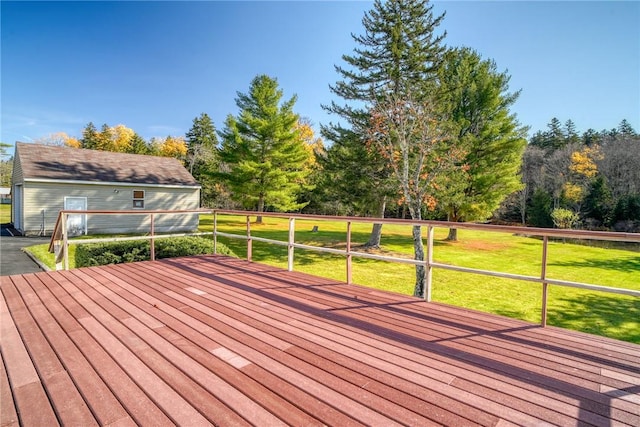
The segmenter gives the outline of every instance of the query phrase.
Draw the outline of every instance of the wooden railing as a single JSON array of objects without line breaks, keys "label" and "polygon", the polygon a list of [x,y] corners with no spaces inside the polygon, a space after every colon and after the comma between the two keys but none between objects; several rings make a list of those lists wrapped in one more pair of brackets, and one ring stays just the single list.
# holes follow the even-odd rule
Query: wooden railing
[{"label": "wooden railing", "polygon": [[[182,233],[156,234],[155,225],[155,221],[156,215],[176,215],[213,214],[212,210],[200,209],[198,210],[127,210],[117,211],[95,210],[61,210],[57,218],[52,234],[49,246],[49,253],[55,253],[55,259],[56,269],[69,270],[69,245],[74,244],[81,244],[103,242],[110,242],[144,240],[150,241],[150,256],[151,260],[155,260],[155,240],[163,238],[204,235],[211,235],[211,233],[196,232]],[[69,215],[125,215],[148,216],[150,225],[148,234],[122,237],[112,237],[88,239],[82,239],[70,240],[67,231],[67,220]]]},{"label": "wooden railing", "polygon": [[[631,289],[613,287],[556,279],[547,276],[548,249],[549,239],[578,239],[636,243],[640,243],[640,233],[628,233],[578,230],[567,230],[466,223],[454,223],[438,221],[419,221],[399,219],[389,219],[277,213],[264,213],[229,210],[141,211],[61,211],[53,233],[49,249],[52,253],[56,247],[56,264],[63,260],[64,268],[68,270],[68,244],[113,241],[136,240],[149,240],[151,245],[151,259],[154,259],[154,239],[190,235],[213,235],[214,253],[217,253],[217,237],[247,240],[247,260],[252,261],[254,241],[278,245],[287,246],[287,264],[289,272],[293,270],[295,249],[309,250],[344,256],[346,260],[346,282],[352,283],[352,262],[354,257],[414,265],[424,265],[426,287],[422,298],[431,302],[432,274],[434,268],[537,283],[542,284],[542,304],[541,325],[546,326],[548,286],[555,285],[640,297],[640,291]],[[453,226],[458,229],[515,234],[542,238],[542,248],[540,256],[541,267],[539,276],[532,276],[472,268],[442,263],[434,261],[434,228],[449,228]],[[367,253],[353,250],[351,231],[353,223],[406,225],[410,226],[419,225],[426,228],[426,252],[424,260],[397,257]],[[130,215],[150,215],[150,229],[148,235],[138,236],[72,240],[71,242],[66,234],[66,216],[71,214]],[[295,223],[296,219],[303,220],[342,222],[346,224],[346,249],[341,249],[297,243],[295,239]],[[158,235],[154,233],[154,217],[158,214],[213,214],[213,232],[169,234]],[[251,231],[251,217],[258,216],[288,219],[288,241],[270,239],[253,235]],[[218,231],[218,219],[220,215],[242,216],[246,219],[245,234],[236,234]]]},{"label": "wooden railing", "polygon": [[[253,241],[288,246],[288,270],[293,270],[295,248],[346,256],[346,282],[352,284],[352,261],[354,257],[365,258],[391,262],[425,266],[425,291],[422,297],[431,302],[432,284],[432,273],[434,268],[538,283],[542,284],[542,305],[541,324],[545,327],[547,320],[548,285],[556,285],[640,297],[640,291],[629,289],[612,287],[555,279],[547,277],[548,245],[550,238],[597,240],[633,243],[640,243],[640,233],[629,233],[575,230],[567,230],[466,223],[455,223],[439,221],[419,221],[399,219],[389,219],[293,214],[263,213],[228,210],[214,210],[214,240],[219,236],[247,240],[247,260],[252,261]],[[434,253],[434,228],[452,228],[461,229],[516,234],[542,238],[541,267],[540,276],[531,276],[457,266],[433,261]],[[426,247],[425,260],[420,260],[388,256],[356,251],[352,249],[351,229],[353,223],[387,224],[413,226],[418,225],[425,227]],[[295,243],[295,219],[308,220],[342,222],[346,223],[346,246],[345,250]],[[284,241],[265,238],[252,235],[250,218],[260,215],[266,217],[282,218],[289,220],[288,240]],[[240,215],[246,218],[246,231],[245,235],[224,233],[217,230],[218,215]]]}]

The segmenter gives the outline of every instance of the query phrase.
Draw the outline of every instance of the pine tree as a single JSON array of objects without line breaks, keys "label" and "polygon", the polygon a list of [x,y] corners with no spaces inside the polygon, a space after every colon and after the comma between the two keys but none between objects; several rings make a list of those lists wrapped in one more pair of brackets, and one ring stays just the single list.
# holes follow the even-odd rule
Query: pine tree
[{"label": "pine tree", "polygon": [[215,150],[218,144],[218,140],[213,122],[207,113],[201,113],[201,115],[193,119],[193,125],[186,134],[186,139],[188,148],[187,155],[187,159],[190,172],[195,176],[201,174],[199,170],[213,160]]},{"label": "pine tree", "polygon": [[570,119],[565,122],[565,144],[572,145],[570,144],[575,144],[580,142],[580,138],[577,133],[575,123]]},{"label": "pine tree", "polygon": [[218,140],[215,127],[212,120],[206,113],[202,113],[200,116],[193,119],[193,125],[186,134],[187,148],[187,165],[190,172],[194,177],[202,185],[201,194],[203,205],[208,206],[214,205],[214,201],[219,193],[216,190],[216,182],[209,175],[209,171],[215,171],[217,167],[217,160],[216,149],[218,145]]},{"label": "pine tree", "polygon": [[636,132],[635,131],[629,122],[625,119],[623,119],[620,123],[617,129],[619,133],[620,134],[627,137],[631,137],[636,136]]},{"label": "pine tree", "polygon": [[584,201],[584,207],[587,213],[587,216],[596,220],[602,225],[609,226],[613,219],[614,207],[613,198],[605,177],[602,175],[598,175],[590,184],[589,190]]},{"label": "pine tree", "polygon": [[114,151],[111,149],[113,136],[113,131],[111,127],[109,127],[106,123],[102,125],[101,130],[98,134],[97,139],[97,144],[96,149],[103,151]]},{"label": "pine tree", "polygon": [[[386,191],[394,179],[383,158],[376,151],[362,151],[369,120],[368,107],[383,99],[386,91],[392,91],[395,96],[409,90],[418,98],[427,92],[426,86],[432,83],[445,48],[441,43],[447,33],[436,35],[435,31],[445,14],[434,17],[429,0],[375,0],[372,9],[365,13],[363,20],[364,34],[351,36],[358,45],[352,55],[343,55],[344,66],[334,67],[342,79],[330,88],[333,93],[348,103],[343,105],[334,102],[324,108],[344,120],[348,126],[333,123],[322,129],[324,138],[340,145],[342,151],[350,151],[349,158],[362,153],[359,164],[364,176],[376,177],[375,181],[370,182],[370,192],[365,199],[376,202],[377,207],[369,210],[378,212],[384,217],[384,202],[395,195]],[[380,226],[374,228],[369,244],[373,246],[380,245]]]},{"label": "pine tree", "polygon": [[[466,169],[451,175],[440,199],[450,221],[483,221],[488,219],[506,197],[522,187],[518,174],[526,141],[526,128],[521,126],[509,109],[518,98],[519,92],[508,92],[509,77],[506,72],[498,72],[495,62],[482,59],[478,53],[468,48],[452,49],[447,53],[445,63],[440,72],[441,94],[440,100],[456,134],[450,143],[467,152],[462,161]],[[451,227],[448,240],[457,240],[456,228]]]},{"label": "pine tree", "polygon": [[556,150],[561,148],[566,145],[566,138],[559,118],[553,117],[547,126],[548,130],[546,134],[545,148]]},{"label": "pine tree", "polygon": [[306,204],[297,202],[297,195],[304,184],[308,170],[305,166],[309,155],[296,127],[299,117],[293,112],[296,96],[281,103],[283,92],[279,88],[276,80],[265,75],[259,75],[252,80],[248,94],[237,93],[236,104],[240,111],[237,117],[229,115],[225,124],[225,128],[221,133],[222,145],[219,151],[220,159],[229,169],[228,173],[219,174],[227,183],[232,191],[232,197],[242,202],[245,206],[263,212],[268,206],[282,211],[290,211],[302,208]]},{"label": "pine tree", "polygon": [[150,153],[149,147],[144,139],[138,134],[135,132],[131,139],[130,144],[130,152],[134,154],[141,154],[145,155]]},{"label": "pine tree", "polygon": [[100,138],[97,129],[93,123],[94,122],[89,122],[83,130],[82,133],[81,143],[81,147],[87,149],[98,149],[99,143]]}]

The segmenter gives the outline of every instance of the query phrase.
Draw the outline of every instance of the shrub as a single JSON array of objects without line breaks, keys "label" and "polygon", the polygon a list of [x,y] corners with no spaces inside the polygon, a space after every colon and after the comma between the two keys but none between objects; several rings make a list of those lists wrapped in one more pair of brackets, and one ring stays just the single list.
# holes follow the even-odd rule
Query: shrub
[{"label": "shrub", "polygon": [[[111,242],[84,244],[77,244],[75,256],[76,267],[95,266],[147,260],[150,259],[150,246],[148,241],[144,240],[134,241]],[[155,241],[156,259],[213,253],[213,240],[197,236],[159,239]],[[217,254],[236,256],[225,244],[217,243]]]},{"label": "shrub", "polygon": [[570,210],[562,208],[557,208],[552,211],[551,214],[552,219],[556,227],[563,229],[572,229],[579,221],[579,215],[576,213]]}]

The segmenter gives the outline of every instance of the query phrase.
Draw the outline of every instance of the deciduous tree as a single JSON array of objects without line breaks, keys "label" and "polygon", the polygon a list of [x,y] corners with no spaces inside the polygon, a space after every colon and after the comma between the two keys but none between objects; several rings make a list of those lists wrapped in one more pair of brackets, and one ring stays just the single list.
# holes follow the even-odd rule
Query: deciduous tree
[{"label": "deciduous tree", "polygon": [[[368,143],[375,147],[386,160],[398,183],[412,218],[421,221],[423,208],[434,210],[437,204],[436,191],[439,183],[446,182],[454,171],[466,168],[466,164],[458,168],[454,165],[463,159],[465,153],[454,144],[450,144],[449,128],[439,118],[434,103],[423,97],[415,98],[410,91],[400,94],[389,91],[386,97],[378,101],[370,111],[370,123],[368,127]],[[414,252],[415,259],[424,261],[424,251],[420,224],[413,227]],[[425,287],[425,271],[423,265],[417,265],[414,295],[424,297]]]},{"label": "deciduous tree", "polygon": [[[332,123],[323,128],[323,136],[340,147],[335,156],[329,156],[328,160],[351,162],[356,156],[361,156],[358,167],[362,169],[362,176],[376,178],[369,181],[369,192],[364,199],[378,206],[368,211],[384,216],[384,206],[390,196],[386,190],[390,187],[388,180],[394,180],[393,176],[381,166],[385,164],[377,152],[362,151],[369,119],[367,108],[385,97],[384,93],[389,90],[397,95],[410,88],[417,97],[423,96],[425,82],[432,85],[436,70],[440,64],[444,50],[442,43],[445,33],[437,35],[435,31],[445,15],[434,16],[428,0],[375,0],[372,9],[365,13],[362,22],[365,34],[352,36],[357,45],[351,55],[343,55],[344,66],[334,67],[342,79],[331,87],[332,92],[344,100],[346,104],[333,103],[325,108],[346,122],[336,124]],[[380,244],[380,226],[374,226],[369,244],[376,246]],[[352,178],[361,179],[357,175]]]},{"label": "deciduous tree", "polygon": [[165,138],[152,138],[151,144],[151,154],[164,157],[171,157],[176,158],[184,162],[187,152],[187,145],[184,137],[179,136],[175,137],[170,135]]}]

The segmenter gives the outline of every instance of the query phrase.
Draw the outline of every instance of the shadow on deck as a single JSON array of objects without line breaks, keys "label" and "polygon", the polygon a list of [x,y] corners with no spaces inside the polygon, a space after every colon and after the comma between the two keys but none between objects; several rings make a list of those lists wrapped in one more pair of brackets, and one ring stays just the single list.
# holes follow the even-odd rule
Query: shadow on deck
[{"label": "shadow on deck", "polygon": [[2,384],[0,425],[89,424],[204,425],[496,425],[506,423],[522,425],[640,425],[640,346],[596,336],[523,322],[284,270],[221,256],[203,256],[16,276],[2,277],[1,322]]}]

